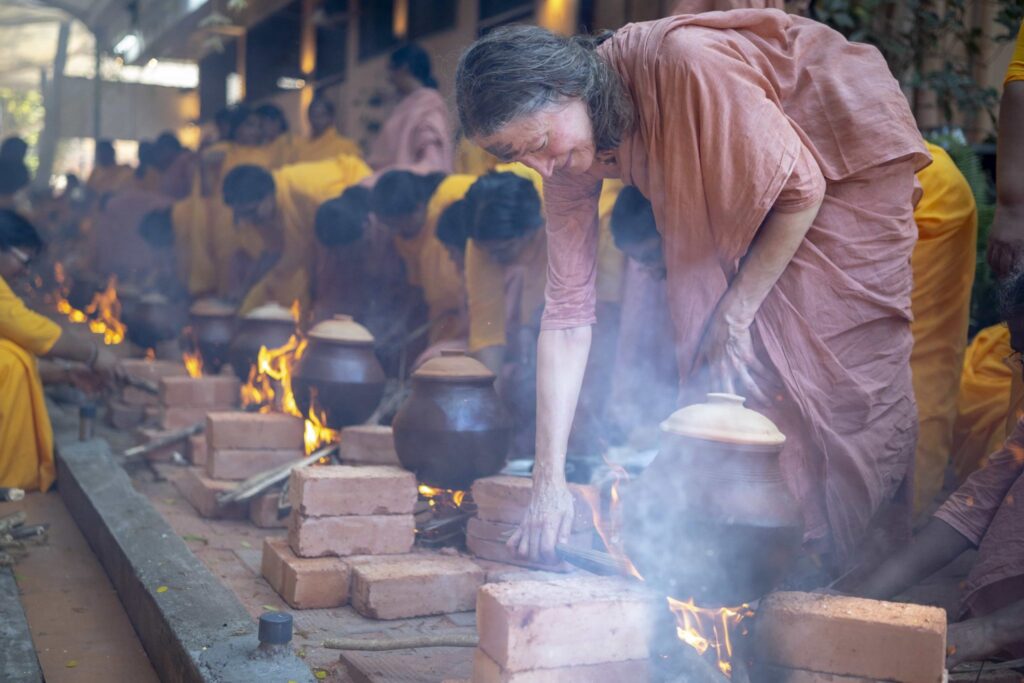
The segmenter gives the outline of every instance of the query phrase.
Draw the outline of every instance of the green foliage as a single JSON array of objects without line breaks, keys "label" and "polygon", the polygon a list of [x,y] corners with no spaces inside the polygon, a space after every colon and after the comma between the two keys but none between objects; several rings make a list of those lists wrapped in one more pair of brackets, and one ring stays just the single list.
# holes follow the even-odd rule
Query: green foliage
[{"label": "green foliage", "polygon": [[33,175],[36,171],[38,164],[36,149],[39,134],[43,126],[44,112],[42,97],[39,92],[34,90],[22,91],[6,88],[0,88],[0,111],[3,117],[3,126],[4,136],[16,134],[25,139],[29,146],[29,152],[26,159],[26,164]]}]

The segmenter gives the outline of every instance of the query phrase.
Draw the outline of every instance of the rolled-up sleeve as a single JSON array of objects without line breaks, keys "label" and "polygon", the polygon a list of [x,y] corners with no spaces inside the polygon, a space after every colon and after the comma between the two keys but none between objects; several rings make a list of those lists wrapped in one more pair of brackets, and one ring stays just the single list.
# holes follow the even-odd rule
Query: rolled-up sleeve
[{"label": "rolled-up sleeve", "polygon": [[809,150],[805,145],[801,145],[800,152],[792,170],[773,206],[774,210],[783,213],[795,213],[811,207],[822,200],[826,191],[826,182],[820,167]]},{"label": "rolled-up sleeve", "polygon": [[544,182],[544,193],[548,247],[548,271],[545,295],[545,308],[541,326],[543,330],[564,329],[588,326],[596,322],[596,290],[598,233],[598,209],[601,181],[585,176],[561,177],[556,176]]}]

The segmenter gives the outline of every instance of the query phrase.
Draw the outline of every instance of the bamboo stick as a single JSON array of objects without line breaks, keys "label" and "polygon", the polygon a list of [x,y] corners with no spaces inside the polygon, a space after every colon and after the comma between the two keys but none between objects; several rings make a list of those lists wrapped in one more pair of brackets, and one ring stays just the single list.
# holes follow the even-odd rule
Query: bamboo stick
[{"label": "bamboo stick", "polygon": [[476,647],[479,639],[475,633],[460,633],[458,634],[443,634],[410,636],[397,638],[349,638],[331,639],[323,641],[323,648],[332,649],[358,651],[383,651],[432,647]]}]

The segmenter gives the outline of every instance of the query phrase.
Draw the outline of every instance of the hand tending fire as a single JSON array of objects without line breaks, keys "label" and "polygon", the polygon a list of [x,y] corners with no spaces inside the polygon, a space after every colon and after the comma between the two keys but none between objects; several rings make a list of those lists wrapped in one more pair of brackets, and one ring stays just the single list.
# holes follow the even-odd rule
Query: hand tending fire
[{"label": "hand tending fire", "polygon": [[116,276],[111,275],[104,290],[95,294],[91,303],[82,311],[73,307],[67,298],[68,289],[63,265],[59,262],[54,265],[54,276],[59,288],[55,295],[57,311],[74,323],[86,323],[93,334],[102,335],[105,345],[118,345],[125,340],[126,327],[120,320],[121,308],[116,289],[117,280]]},{"label": "hand tending fire", "polygon": [[[685,602],[666,596],[669,609],[675,617],[677,637],[680,641],[696,650],[703,657],[709,649],[714,651],[719,670],[727,677],[732,677],[733,640],[736,635],[747,636],[747,630],[740,622],[754,615],[754,611],[746,604],[737,607],[707,608],[697,606],[692,598]],[[618,465],[607,463],[611,469],[614,481],[610,489],[607,510],[602,513],[602,502],[597,492],[584,491],[593,512],[594,524],[609,553],[636,578],[643,582],[644,578],[624,550],[621,535],[621,522],[619,485],[629,480],[629,474]]]}]

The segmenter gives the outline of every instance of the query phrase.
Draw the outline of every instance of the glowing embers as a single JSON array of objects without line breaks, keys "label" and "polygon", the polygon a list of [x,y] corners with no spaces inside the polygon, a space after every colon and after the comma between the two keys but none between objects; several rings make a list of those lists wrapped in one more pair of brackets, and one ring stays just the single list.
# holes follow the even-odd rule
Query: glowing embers
[{"label": "glowing embers", "polygon": [[63,265],[58,262],[54,266],[54,277],[58,285],[58,291],[54,294],[57,311],[73,323],[86,324],[91,332],[102,337],[105,345],[116,345],[122,343],[125,338],[126,327],[121,321],[121,305],[117,296],[117,276],[110,276],[104,289],[95,293],[90,303],[83,311],[73,307],[67,297],[68,291]]}]

